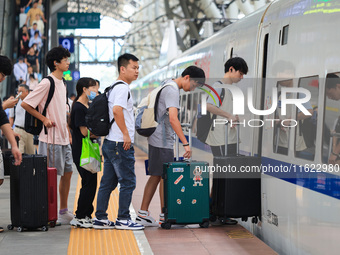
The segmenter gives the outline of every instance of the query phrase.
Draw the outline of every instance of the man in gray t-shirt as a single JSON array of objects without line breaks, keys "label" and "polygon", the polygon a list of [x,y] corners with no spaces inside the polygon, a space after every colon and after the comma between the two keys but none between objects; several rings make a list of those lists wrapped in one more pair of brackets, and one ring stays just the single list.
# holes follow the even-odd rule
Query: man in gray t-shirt
[{"label": "man in gray t-shirt", "polygon": [[180,109],[179,98],[179,88],[176,82],[170,79],[165,81],[162,85],[171,84],[171,86],[167,86],[162,90],[160,95],[159,100],[157,111],[157,120],[162,120],[157,127],[155,131],[148,139],[148,143],[154,147],[163,148],[173,149],[175,138],[175,132],[171,126],[169,118],[168,109],[172,107],[176,108],[178,110]]},{"label": "man in gray t-shirt", "polygon": [[188,66],[183,72],[181,76],[173,80],[167,80],[162,83],[162,85],[171,84],[162,90],[160,95],[157,112],[157,119],[160,120],[155,132],[148,138],[149,148],[149,172],[150,176],[145,188],[141,208],[135,221],[145,226],[156,226],[164,221],[164,214],[160,213],[160,222],[158,223],[150,216],[150,212],[148,210],[150,203],[159,183],[160,183],[160,189],[161,210],[164,205],[162,173],[163,173],[163,163],[172,162],[174,157],[174,152],[173,147],[175,140],[175,132],[183,145],[185,150],[183,157],[187,158],[191,158],[191,148],[182,130],[180,122],[178,118],[178,111],[180,107],[179,102],[179,94],[180,88],[187,92],[196,88],[199,84],[198,79],[201,83],[205,81],[205,75],[203,70],[195,66]]}]

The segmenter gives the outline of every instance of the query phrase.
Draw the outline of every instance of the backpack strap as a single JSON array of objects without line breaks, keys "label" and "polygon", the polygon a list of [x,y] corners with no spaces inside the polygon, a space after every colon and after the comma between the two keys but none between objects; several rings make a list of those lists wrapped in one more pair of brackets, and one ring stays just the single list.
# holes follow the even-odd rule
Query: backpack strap
[{"label": "backpack strap", "polygon": [[[222,91],[220,95],[221,100],[222,104],[225,96],[225,90],[226,89],[222,88]],[[213,114],[212,119],[212,124],[217,117],[217,115],[215,114]],[[211,125],[211,131],[214,131],[214,125]],[[221,84],[223,83],[221,81],[217,81]],[[221,107],[221,103],[220,106],[218,107]]]},{"label": "backpack strap", "polygon": [[63,82],[66,88],[66,103],[68,106],[71,113],[71,108],[68,102],[68,93],[66,79],[65,81],[64,77],[62,77]]},{"label": "backpack strap", "polygon": [[[154,110],[155,121],[158,122],[157,120],[157,116],[158,106],[160,95],[163,89],[168,86],[176,86],[173,84],[169,83],[165,83],[157,94],[155,101]],[[163,121],[166,115],[166,113],[160,118],[159,122]]]},{"label": "backpack strap", "polygon": [[[54,94],[55,88],[55,84],[54,79],[50,76],[48,76],[44,78],[47,78],[50,82],[50,87],[46,103],[45,104],[42,114],[44,116],[46,116],[46,113],[48,105],[49,105]],[[44,126],[44,130],[46,135],[47,135],[47,130],[46,126]]]},{"label": "backpack strap", "polygon": [[[117,82],[110,86],[105,89],[104,92],[106,95],[108,99],[109,94],[113,88],[117,85],[121,84],[125,84],[124,82],[120,81]],[[110,127],[111,127],[115,120],[114,121],[114,117],[110,122]],[[128,95],[127,102],[130,98],[130,92],[128,92]]]}]

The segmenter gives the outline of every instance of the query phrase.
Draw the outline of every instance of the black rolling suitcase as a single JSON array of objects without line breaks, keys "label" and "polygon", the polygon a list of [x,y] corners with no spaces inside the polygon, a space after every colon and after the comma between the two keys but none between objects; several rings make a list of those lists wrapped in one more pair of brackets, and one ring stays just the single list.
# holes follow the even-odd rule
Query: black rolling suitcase
[{"label": "black rolling suitcase", "polygon": [[[218,157],[214,157],[213,161],[214,166],[227,167],[231,171],[219,172],[214,172],[212,195],[211,220],[219,219],[222,223],[225,222],[226,218],[240,218],[244,221],[247,221],[248,217],[253,217],[251,222],[257,223],[259,218],[261,218],[261,174],[260,170],[261,160],[259,157],[239,155],[238,143],[239,139],[239,127],[237,130],[237,154],[234,156],[227,156],[227,143],[228,139],[227,124],[226,127],[226,143],[225,156]],[[250,169],[250,166],[257,166],[258,172],[240,172],[247,168]]]},{"label": "black rolling suitcase", "polygon": [[[13,158],[11,158],[12,154],[11,149],[11,147],[6,137],[3,135],[0,140],[1,140],[1,148],[3,159],[4,170],[4,174],[5,176],[9,176],[10,174],[10,170]],[[16,139],[16,140],[19,147],[19,139],[17,136]]]},{"label": "black rolling suitcase", "polygon": [[[47,157],[42,155],[30,155],[22,154],[22,161],[21,165],[17,166],[10,164],[10,194],[11,216],[12,224],[8,225],[8,229],[10,230],[16,227],[18,232],[22,232],[24,228],[29,229],[36,229],[40,228],[44,231],[48,231],[48,208],[47,175]],[[10,159],[14,160],[13,155]]]},{"label": "black rolling suitcase", "polygon": [[5,176],[9,176],[10,174],[10,168],[12,163],[11,163],[13,159],[12,157],[11,159],[12,154],[10,150],[4,150],[3,152],[2,150],[3,162],[4,170],[4,174]]}]

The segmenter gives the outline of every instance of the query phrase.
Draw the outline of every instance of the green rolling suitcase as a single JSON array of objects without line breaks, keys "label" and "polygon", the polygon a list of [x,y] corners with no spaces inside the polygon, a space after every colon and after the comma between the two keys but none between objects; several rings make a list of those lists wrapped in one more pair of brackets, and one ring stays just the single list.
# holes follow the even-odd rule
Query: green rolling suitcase
[{"label": "green rolling suitcase", "polygon": [[207,162],[189,161],[176,161],[178,162],[163,163],[164,193],[165,203],[164,208],[165,222],[161,224],[161,228],[170,229],[172,224],[199,224],[200,226],[205,228],[209,226],[209,177],[208,164]]}]

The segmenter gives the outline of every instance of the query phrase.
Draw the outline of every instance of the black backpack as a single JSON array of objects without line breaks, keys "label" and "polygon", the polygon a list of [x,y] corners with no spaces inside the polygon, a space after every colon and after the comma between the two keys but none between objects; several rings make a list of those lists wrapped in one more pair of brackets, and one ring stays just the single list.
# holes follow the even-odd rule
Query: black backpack
[{"label": "black backpack", "polygon": [[[39,135],[42,129],[43,125],[42,121],[33,116],[29,113],[26,110],[25,115],[25,131],[31,134],[35,135]],[[46,116],[46,111],[49,104],[54,94],[55,88],[55,84],[53,78],[49,76],[45,77],[45,78],[49,79],[50,83],[50,87],[47,100],[42,113],[40,113],[44,116]],[[44,125],[45,134],[47,134],[47,130],[45,126]],[[38,105],[36,108],[37,112],[38,110]]]},{"label": "black backpack", "polygon": [[[210,111],[209,113],[208,111],[206,115],[197,114],[197,130],[196,134],[198,139],[199,140],[203,143],[205,143],[208,136],[209,132],[214,130],[213,122],[216,118],[217,117],[214,113],[211,117]],[[222,103],[225,95],[225,89],[222,89],[221,96],[220,94],[221,101]],[[200,109],[200,106],[198,106],[198,109]]]},{"label": "black backpack", "polygon": [[[108,99],[109,93],[116,85],[121,84],[125,84],[122,82],[117,82],[111,86],[106,88],[103,94],[96,96],[90,105],[86,114],[85,119],[87,127],[94,135],[99,136],[104,136],[108,135],[111,127],[114,122],[113,118],[110,122],[109,116],[109,112]],[[129,92],[128,99],[131,97]]]}]

